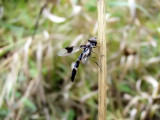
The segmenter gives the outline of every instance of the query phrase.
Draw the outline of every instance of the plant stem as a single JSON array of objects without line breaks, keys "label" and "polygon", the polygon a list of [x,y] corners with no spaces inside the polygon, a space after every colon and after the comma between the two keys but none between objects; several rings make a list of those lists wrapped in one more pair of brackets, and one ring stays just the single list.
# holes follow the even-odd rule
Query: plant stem
[{"label": "plant stem", "polygon": [[97,0],[98,16],[98,39],[100,46],[99,45],[99,50],[101,55],[100,56],[100,61],[99,61],[101,69],[100,67],[99,72],[98,89],[98,120],[106,120],[106,97],[107,99],[106,90],[106,85],[107,87],[106,80],[106,76],[107,78],[106,73],[107,66],[106,57],[106,39],[105,35],[106,31],[106,26],[105,9],[105,0]]}]

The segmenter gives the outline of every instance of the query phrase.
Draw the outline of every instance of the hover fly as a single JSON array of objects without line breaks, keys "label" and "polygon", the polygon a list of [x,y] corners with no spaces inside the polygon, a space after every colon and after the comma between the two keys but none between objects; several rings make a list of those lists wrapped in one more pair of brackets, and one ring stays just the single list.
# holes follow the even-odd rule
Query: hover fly
[{"label": "hover fly", "polygon": [[[82,45],[78,47],[75,46],[67,47],[58,51],[57,55],[60,56],[67,56],[78,51],[78,50],[82,48],[83,50],[83,51],[80,55],[76,62],[72,71],[71,81],[73,82],[75,78],[77,71],[77,70],[79,66],[80,62],[82,62],[82,64],[86,64],[90,57],[90,55],[92,59],[91,53],[93,52],[92,49],[93,47],[94,49],[97,45],[97,41],[96,37],[92,37],[94,38],[89,38],[88,43],[87,41],[86,45]],[[99,66],[96,62],[93,63],[95,63]]]}]

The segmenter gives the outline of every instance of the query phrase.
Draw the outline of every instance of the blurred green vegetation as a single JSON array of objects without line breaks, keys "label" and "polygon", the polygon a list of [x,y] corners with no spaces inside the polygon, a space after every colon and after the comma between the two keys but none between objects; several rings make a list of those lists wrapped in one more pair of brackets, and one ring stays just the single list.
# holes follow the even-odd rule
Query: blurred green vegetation
[{"label": "blurred green vegetation", "polygon": [[[71,73],[71,65],[79,56],[80,52],[68,57],[60,57],[56,54],[59,49],[72,45],[76,45],[85,44],[88,38],[97,35],[97,13],[96,0],[48,0],[37,0],[33,1],[29,0],[1,0],[0,3],[0,75],[0,120],[8,120],[12,119],[19,120],[28,120],[32,119],[39,120],[95,120],[97,117],[98,91],[97,78],[97,66],[90,61],[85,65],[81,64],[78,70],[75,82],[71,83],[70,79]],[[160,93],[159,89],[160,85],[160,12],[160,1],[156,0],[106,0],[106,20],[107,24],[106,28],[107,48],[107,79],[108,87],[107,112],[106,114],[107,120],[160,120]],[[47,4],[39,18],[40,11],[47,2]],[[38,19],[38,26],[35,31],[35,26]]]}]

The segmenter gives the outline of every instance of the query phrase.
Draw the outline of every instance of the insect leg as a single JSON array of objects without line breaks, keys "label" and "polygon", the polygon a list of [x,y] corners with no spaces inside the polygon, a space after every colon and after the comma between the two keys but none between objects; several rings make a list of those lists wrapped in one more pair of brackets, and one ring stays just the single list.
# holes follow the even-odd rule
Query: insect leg
[{"label": "insect leg", "polygon": [[103,56],[105,56],[100,53],[96,52],[92,50],[91,52],[92,52],[99,55]]},{"label": "insect leg", "polygon": [[92,52],[96,54],[101,54],[99,53],[92,50]]},{"label": "insect leg", "polygon": [[80,48],[86,48],[86,45],[81,45]]},{"label": "insect leg", "polygon": [[100,59],[96,57],[92,57],[94,60],[94,58],[99,60]]},{"label": "insect leg", "polygon": [[91,56],[91,61],[93,62],[101,69],[100,65],[98,63],[93,60],[93,58],[94,58],[99,59],[95,57],[92,57],[92,54]]},{"label": "insect leg", "polygon": [[92,60],[92,62],[94,62],[100,69],[100,65],[96,62]]}]

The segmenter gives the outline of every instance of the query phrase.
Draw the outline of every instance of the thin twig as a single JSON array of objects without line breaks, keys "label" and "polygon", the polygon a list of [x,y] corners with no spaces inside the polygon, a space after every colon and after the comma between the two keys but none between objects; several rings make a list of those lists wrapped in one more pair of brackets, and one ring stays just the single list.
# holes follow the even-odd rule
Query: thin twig
[{"label": "thin twig", "polygon": [[44,9],[47,7],[48,3],[47,1],[42,7],[40,10],[39,14],[36,21],[34,28],[34,32],[32,36],[33,40],[34,38],[34,37],[37,31],[39,23],[39,21]]},{"label": "thin twig", "polygon": [[106,69],[107,67],[106,62],[107,64],[106,59],[106,39],[105,35],[106,29],[105,8],[105,0],[97,0],[98,16],[98,38],[100,46],[99,45],[99,49],[101,56],[100,54],[100,59],[99,61],[101,69],[99,69],[99,73],[98,88],[98,102],[99,100],[98,105],[98,120],[106,120],[106,97],[107,99],[106,92],[106,85],[107,87],[106,80]]}]

